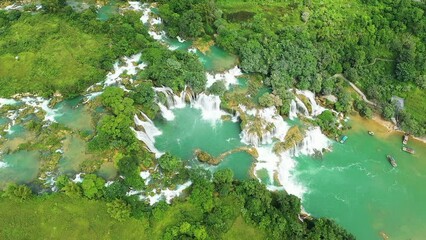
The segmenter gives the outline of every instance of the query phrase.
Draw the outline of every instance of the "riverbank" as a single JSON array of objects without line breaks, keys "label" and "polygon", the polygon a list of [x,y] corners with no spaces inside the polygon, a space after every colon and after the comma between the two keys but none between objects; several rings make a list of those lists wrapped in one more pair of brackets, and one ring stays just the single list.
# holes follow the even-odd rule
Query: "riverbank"
[{"label": "riverbank", "polygon": [[[405,132],[401,130],[393,123],[384,119],[380,116],[378,115],[374,115],[372,119],[375,122],[386,128],[388,132],[392,132],[400,134],[404,134]],[[410,138],[415,139],[415,140],[424,143],[422,144],[426,144],[426,137],[416,137],[411,135]]]}]

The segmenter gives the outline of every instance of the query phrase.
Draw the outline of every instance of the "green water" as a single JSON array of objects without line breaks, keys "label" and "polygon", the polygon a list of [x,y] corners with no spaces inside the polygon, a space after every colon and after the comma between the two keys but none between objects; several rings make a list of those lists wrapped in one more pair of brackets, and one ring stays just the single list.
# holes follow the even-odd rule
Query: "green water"
[{"label": "green water", "polygon": [[[201,120],[201,114],[200,110],[191,108],[189,106],[182,109],[177,109],[173,110],[175,116],[175,120],[167,122],[162,120],[154,120],[155,125],[162,131],[162,135],[155,138],[156,143],[155,146],[161,151],[167,151],[175,155],[180,157],[184,160],[190,160],[194,158],[194,150],[199,149],[207,152],[213,156],[217,156],[224,152],[237,148],[244,145],[240,141],[239,134],[241,130],[239,124],[229,121],[221,121],[213,125],[210,121]],[[252,163],[251,156],[246,153],[236,153],[225,158],[219,168],[228,167],[234,170],[236,177],[242,179],[247,178],[249,169]]]},{"label": "green water", "polygon": [[21,151],[14,153],[3,156],[0,156],[0,161],[7,164],[8,166],[0,168],[0,188],[3,188],[6,184],[10,182],[23,183],[28,183],[34,180],[37,176],[39,169],[39,163],[38,159],[39,155],[38,152],[32,151]]},{"label": "green water", "polygon": [[0,126],[4,125],[8,123],[8,119],[6,118],[4,118],[0,117]]},{"label": "green water", "polygon": [[7,139],[10,140],[18,138],[25,136],[26,132],[26,129],[21,125],[15,125],[10,128],[10,132],[7,133],[6,136]]},{"label": "green water", "polygon": [[[367,134],[367,127],[362,124],[365,122],[353,122],[354,129],[347,132],[349,139],[345,144],[335,143],[332,152],[325,155],[323,160],[314,160],[309,157],[300,157],[295,172],[297,179],[307,187],[308,191],[304,196],[303,205],[308,212],[317,217],[331,217],[351,232],[356,235],[358,239],[382,239],[379,233],[384,232],[392,239],[423,239],[426,234],[425,224],[426,218],[426,191],[422,184],[426,182],[426,150],[423,144],[412,141],[408,144],[416,150],[415,156],[401,151],[401,135],[395,134],[388,134],[382,129],[373,137]],[[387,153],[393,155],[399,165],[396,169],[392,168],[386,158]]]},{"label": "green water", "polygon": [[59,168],[60,172],[68,174],[73,174],[81,171],[80,165],[86,160],[88,160],[90,156],[86,154],[86,145],[87,145],[85,141],[75,136],[70,136],[65,139],[64,144],[64,153],[62,158],[59,162]]},{"label": "green water", "polygon": [[115,1],[111,1],[106,5],[102,6],[98,11],[97,16],[99,20],[104,21],[108,20],[111,16],[118,13],[118,8],[116,5]]},{"label": "green water", "polygon": [[92,124],[92,119],[88,109],[85,105],[81,104],[81,97],[73,99],[62,101],[55,106],[55,109],[58,109],[59,114],[55,118],[56,121],[74,130],[84,131],[89,132],[93,130],[94,128]]},{"label": "green water", "polygon": [[212,72],[221,72],[229,69],[233,67],[237,64],[237,59],[235,56],[231,55],[220,48],[216,46],[212,46],[209,51],[204,54],[201,52],[197,50],[197,52],[196,53],[200,60],[203,64],[206,70],[207,71]]}]

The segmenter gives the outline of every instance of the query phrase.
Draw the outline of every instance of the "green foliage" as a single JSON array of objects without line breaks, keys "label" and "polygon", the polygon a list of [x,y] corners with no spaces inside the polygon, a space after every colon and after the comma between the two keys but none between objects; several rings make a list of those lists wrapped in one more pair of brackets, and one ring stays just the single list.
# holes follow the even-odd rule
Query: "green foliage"
[{"label": "green foliage", "polygon": [[81,182],[81,187],[83,191],[84,196],[90,199],[95,198],[100,198],[104,195],[104,190],[105,180],[100,177],[99,177],[94,174],[88,174],[86,175],[85,175],[82,184]]},{"label": "green foliage", "polygon": [[61,188],[61,191],[65,193],[68,197],[74,198],[78,198],[78,197],[82,196],[82,190],[80,186],[76,183],[69,181],[65,186]]},{"label": "green foliage", "polygon": [[0,11],[0,31],[2,35],[0,42],[0,84],[4,87],[0,88],[0,96],[10,96],[17,93],[28,92],[47,97],[53,95],[57,90],[66,97],[76,96],[94,83],[102,81],[116,59],[124,55],[134,54],[141,49],[148,43],[146,31],[136,13],[129,13],[124,16],[117,15],[105,22],[98,21],[95,9],[90,8],[78,13],[71,10],[56,11],[58,6],[62,6],[63,0],[45,0],[44,4],[53,3],[52,7],[44,8],[54,12],[47,14],[37,14],[15,11]]},{"label": "green foliage", "polygon": [[149,64],[146,70],[142,73],[144,77],[153,80],[157,86],[166,86],[171,88],[175,91],[183,90],[185,85],[190,86],[194,92],[198,93],[203,91],[207,80],[205,75],[203,66],[195,55],[182,51],[171,51],[163,47],[155,47],[147,48],[142,52],[144,61]]},{"label": "green foliage", "polygon": [[164,3],[159,7],[159,13],[165,23],[168,36],[175,37],[179,36],[187,38],[195,38],[204,36],[205,34],[212,35],[215,29],[215,21],[220,18],[221,14],[220,10],[217,9],[214,1],[208,0],[190,0],[186,1],[178,0],[161,0],[160,3]]},{"label": "green foliage", "polygon": [[66,5],[66,0],[41,0],[41,4],[42,4],[44,10],[49,13],[54,13],[59,11],[65,7]]},{"label": "green foliage", "polygon": [[[411,1],[368,1],[354,2],[349,5],[327,1],[322,3],[310,1],[300,4],[293,1],[230,1],[218,0],[218,5],[224,10],[224,17],[216,22],[218,35],[215,41],[223,48],[240,56],[241,68],[248,73],[260,73],[265,79],[266,85],[271,85],[274,93],[281,97],[285,106],[286,102],[281,93],[285,90],[295,86],[301,89],[309,89],[316,93],[337,95],[339,100],[336,104],[336,110],[348,113],[352,110],[352,100],[344,85],[331,75],[342,73],[364,91],[369,99],[384,105],[395,95],[409,98],[424,88],[426,53],[426,22],[424,4]],[[419,116],[419,112],[410,107],[405,118],[414,118],[406,124],[399,123],[414,132],[419,133],[416,125],[422,125],[425,121],[425,116]],[[360,105],[361,114],[368,116],[372,113],[371,109]],[[423,109],[426,101],[418,101],[416,109]],[[309,18],[304,17],[302,22],[300,13],[309,12]],[[388,116],[392,115],[389,108],[381,111]],[[287,112],[286,108],[281,112]]]},{"label": "green foliage", "polygon": [[142,82],[142,83],[135,87],[134,91],[132,93],[131,97],[134,101],[137,104],[142,105],[146,105],[151,106],[151,105],[153,102],[155,97],[155,93],[152,87],[153,87],[152,83],[148,82]]},{"label": "green foliage", "polygon": [[107,87],[101,96],[102,102],[106,108],[110,110],[112,114],[103,116],[97,127],[97,135],[90,143],[88,148],[95,149],[105,149],[109,147],[119,148],[122,147],[127,147],[126,150],[130,151],[135,149],[137,144],[137,140],[134,134],[130,128],[133,124],[132,118],[135,111],[132,99],[125,96],[124,90],[117,87]]},{"label": "green foliage", "polygon": [[109,203],[107,203],[107,211],[110,215],[113,218],[120,222],[122,222],[129,218],[131,210],[129,205],[127,205],[127,203],[122,200],[117,199]]},{"label": "green foliage", "polygon": [[181,169],[182,165],[182,160],[177,157],[170,154],[170,153],[166,153],[162,155],[158,160],[159,165],[163,171],[168,172],[177,172]]},{"label": "green foliage", "polygon": [[148,223],[147,219],[140,219],[129,218],[122,222],[119,222],[109,216],[105,202],[83,198],[70,198],[60,193],[55,193],[50,195],[35,197],[22,203],[4,198],[0,200],[0,222],[1,228],[0,235],[0,239],[108,239],[153,239],[152,234],[149,233]]},{"label": "green foliage", "polygon": [[23,201],[30,199],[32,196],[32,190],[28,187],[25,185],[19,185],[12,183],[13,184],[9,184],[4,191],[3,196],[3,197],[7,197],[14,200],[22,202]]},{"label": "green foliage", "polygon": [[215,95],[219,95],[219,96],[223,95],[226,90],[226,87],[224,81],[216,81],[209,87],[208,92]]},{"label": "green foliage", "polygon": [[273,94],[268,93],[264,93],[259,99],[259,104],[264,107],[269,107],[274,106],[279,107],[283,105],[282,101],[279,96],[277,96]]},{"label": "green foliage", "polygon": [[326,110],[319,115],[316,121],[317,121],[317,123],[321,128],[324,132],[326,132],[334,134],[336,133],[337,125],[336,119],[331,111],[327,110]]}]

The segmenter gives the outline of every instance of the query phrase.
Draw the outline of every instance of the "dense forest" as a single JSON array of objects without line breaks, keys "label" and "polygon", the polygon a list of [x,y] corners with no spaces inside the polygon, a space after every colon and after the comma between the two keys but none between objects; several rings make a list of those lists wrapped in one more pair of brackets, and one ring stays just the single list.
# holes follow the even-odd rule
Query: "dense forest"
[{"label": "dense forest", "polygon": [[[336,110],[347,113],[357,109],[364,116],[370,117],[372,108],[378,112],[386,119],[396,118],[401,128],[417,135],[424,135],[426,123],[425,89],[426,85],[426,6],[424,2],[407,0],[393,1],[382,0],[370,1],[355,1],[348,3],[341,1],[223,1],[198,0],[188,1],[172,0],[164,2],[160,9],[160,14],[164,19],[168,33],[172,36],[178,35],[193,38],[212,38],[221,47],[239,56],[242,69],[247,73],[259,74],[264,77],[264,84],[273,88],[273,93],[286,103],[281,106],[281,113],[286,115],[291,97],[286,90],[295,86],[301,89],[309,89],[320,95],[333,94],[339,98],[335,106]],[[341,81],[343,77],[353,82],[365,92],[368,98],[375,101],[377,106],[365,105],[349,92],[347,82]],[[392,100],[393,96],[405,98],[405,108],[399,108]],[[186,21],[190,17],[194,21]]]},{"label": "dense forest", "polygon": [[[157,159],[145,149],[132,130],[134,126],[133,117],[141,111],[154,118],[158,111],[152,86],[167,86],[176,91],[182,90],[185,85],[190,86],[196,94],[204,89],[206,78],[202,65],[195,56],[183,51],[172,51],[150,38],[138,15],[131,12],[115,15],[104,21],[98,20],[95,6],[78,12],[61,0],[43,0],[43,9],[35,14],[31,12],[33,5],[23,10],[0,11],[0,96],[9,97],[17,93],[28,92],[48,97],[60,92],[65,98],[79,95],[88,87],[103,80],[117,58],[141,52],[147,67],[132,79],[136,83],[129,86],[130,92],[118,87],[108,87],[90,106],[97,110],[94,118],[96,129],[92,132],[74,132],[58,123],[44,126],[42,118],[33,117],[24,126],[35,133],[35,140],[19,146],[20,149],[36,149],[42,153],[43,159],[41,164],[44,171],[56,170],[59,158],[54,154],[65,134],[74,134],[88,141],[88,150],[94,157],[84,164],[86,171],[81,182],[74,181],[65,175],[56,176],[56,183],[50,187],[38,180],[29,185],[10,184],[1,192],[0,205],[1,226],[0,235],[2,239],[20,239],[70,236],[104,238],[121,238],[126,237],[164,239],[238,239],[247,233],[247,238],[266,239],[355,239],[352,235],[329,219],[300,216],[301,208],[300,199],[283,191],[271,192],[256,180],[236,181],[231,170],[223,170],[212,173],[204,169],[190,168],[180,159],[167,153]],[[160,4],[160,12],[186,11],[184,22],[179,15],[164,16],[171,36],[197,37],[213,35],[221,29],[213,25],[219,20],[224,21],[214,2],[169,1],[170,5]],[[127,194],[131,191],[149,191],[183,184],[189,180],[193,183],[180,197],[168,204],[163,200],[151,206],[136,195]],[[104,158],[115,164],[119,175],[113,183],[108,183],[95,173]],[[140,175],[141,171],[159,164],[152,177],[157,188],[148,185]],[[17,206],[23,211],[16,212]]]}]

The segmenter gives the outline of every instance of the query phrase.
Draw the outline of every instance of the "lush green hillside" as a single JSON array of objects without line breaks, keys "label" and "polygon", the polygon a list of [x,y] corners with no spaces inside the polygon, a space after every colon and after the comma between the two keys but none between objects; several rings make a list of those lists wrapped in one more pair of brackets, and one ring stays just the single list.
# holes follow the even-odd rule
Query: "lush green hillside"
[{"label": "lush green hillside", "polygon": [[17,93],[30,92],[45,96],[49,96],[58,91],[66,96],[70,96],[79,94],[92,84],[103,80],[108,70],[110,70],[115,60],[122,56],[136,53],[147,43],[145,31],[137,16],[129,12],[125,17],[117,16],[105,22],[96,20],[97,16],[95,10],[90,9],[80,13],[73,12],[68,6],[59,13],[45,13],[39,12],[34,14],[25,12],[13,11],[5,12],[0,10],[0,61],[0,96],[9,96]]},{"label": "lush green hillside", "polygon": [[[332,93],[344,99],[340,86],[331,76],[341,73],[361,88],[369,98],[377,102],[379,106],[378,110],[386,119],[397,115],[403,128],[419,135],[425,134],[426,119],[421,110],[425,108],[426,101],[421,101],[426,85],[426,25],[425,4],[420,2],[406,1],[325,1],[284,2],[278,1],[219,1],[217,6],[223,10],[224,21],[217,23],[218,35],[217,42],[223,47],[238,54],[241,58],[241,65],[245,71],[263,74],[267,79],[266,84],[270,85],[281,98],[285,99],[289,97],[279,93],[282,86],[289,87],[294,84],[298,87],[310,89],[320,94]],[[390,100],[393,95],[405,98],[407,102],[405,111],[397,111]],[[350,99],[339,105],[350,105]],[[339,109],[344,112],[351,109]],[[417,99],[415,104],[413,98]]]}]

